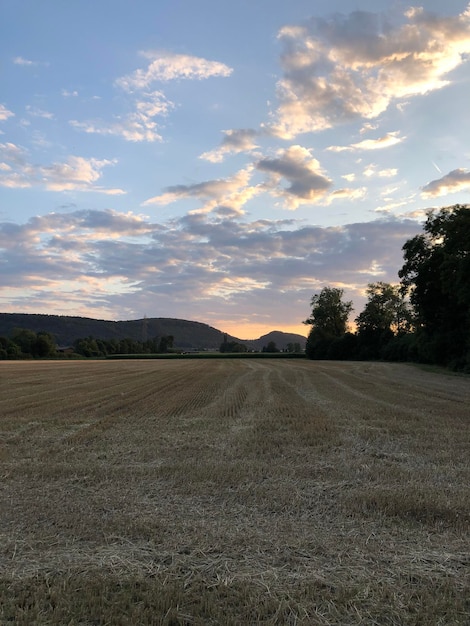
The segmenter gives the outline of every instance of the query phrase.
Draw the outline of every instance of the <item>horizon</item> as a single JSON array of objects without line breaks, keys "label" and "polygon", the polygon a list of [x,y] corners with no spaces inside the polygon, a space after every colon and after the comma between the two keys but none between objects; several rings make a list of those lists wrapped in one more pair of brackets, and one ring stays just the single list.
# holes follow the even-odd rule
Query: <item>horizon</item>
[{"label": "horizon", "polygon": [[215,0],[123,3],[42,3],[26,0],[5,3],[1,49],[5,90],[0,102],[0,307],[3,311],[87,317],[112,321],[142,318],[157,309],[160,317],[197,320],[237,337],[259,337],[275,330],[307,336],[311,297],[325,286],[341,288],[354,307],[351,325],[365,304],[367,284],[379,281],[397,284],[404,242],[421,232],[428,210],[470,201],[470,126],[465,123],[470,93],[470,2],[457,0],[444,7],[439,0],[428,0],[411,7],[400,0],[332,0],[280,2],[243,0],[226,4]]}]

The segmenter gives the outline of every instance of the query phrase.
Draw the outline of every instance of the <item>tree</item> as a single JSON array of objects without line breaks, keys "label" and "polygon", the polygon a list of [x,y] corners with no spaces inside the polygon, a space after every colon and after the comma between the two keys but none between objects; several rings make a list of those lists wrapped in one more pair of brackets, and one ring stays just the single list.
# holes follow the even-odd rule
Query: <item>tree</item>
[{"label": "tree", "polygon": [[279,349],[277,347],[275,342],[273,341],[269,341],[267,345],[262,347],[262,352],[269,353],[275,353],[279,352]]},{"label": "tree", "polygon": [[309,358],[327,358],[328,350],[331,343],[336,339],[341,337],[346,334],[347,328],[348,318],[352,310],[352,301],[344,302],[342,299],[345,291],[338,288],[324,287],[319,294],[315,294],[311,300],[312,311],[310,317],[303,323],[313,325],[308,337],[306,347],[306,353]]},{"label": "tree", "polygon": [[33,345],[33,356],[38,357],[50,357],[56,355],[56,345],[53,337],[50,333],[44,332],[38,332],[36,340]]},{"label": "tree", "polygon": [[163,353],[167,353],[172,350],[174,341],[174,337],[171,335],[167,335],[169,336],[162,336],[160,340],[159,347],[159,352]]},{"label": "tree", "polygon": [[243,344],[240,343],[233,340],[229,341],[227,333],[224,333],[224,338],[222,343],[219,348],[220,353],[242,353],[247,352],[247,347]]},{"label": "tree", "polygon": [[364,358],[376,358],[383,357],[383,350],[393,339],[397,335],[408,332],[411,328],[411,315],[399,286],[379,281],[379,282],[369,284],[366,291],[368,299],[364,309],[355,320],[357,325],[359,345],[359,357]]},{"label": "tree", "polygon": [[76,353],[86,357],[97,357],[101,356],[100,350],[97,341],[94,337],[90,336],[89,337],[77,339],[74,343],[74,349]]},{"label": "tree", "polygon": [[358,328],[359,333],[367,331],[386,331],[390,330],[394,333],[407,332],[411,325],[410,314],[403,295],[398,285],[393,285],[381,281],[368,284],[366,292],[368,299],[364,309],[355,320]]},{"label": "tree", "polygon": [[302,350],[300,343],[296,342],[289,342],[286,347],[286,351],[289,353],[300,353]]},{"label": "tree", "polygon": [[423,228],[424,232],[407,241],[403,247],[405,263],[399,272],[403,292],[409,294],[416,318],[417,330],[418,356],[420,360],[448,365],[458,368],[470,367],[470,205],[455,205],[440,209],[437,213],[430,211]]},{"label": "tree", "polygon": [[12,339],[13,343],[17,345],[23,355],[32,355],[34,350],[34,346],[37,340],[37,336],[35,332],[31,330],[27,329],[15,329],[12,335]]}]

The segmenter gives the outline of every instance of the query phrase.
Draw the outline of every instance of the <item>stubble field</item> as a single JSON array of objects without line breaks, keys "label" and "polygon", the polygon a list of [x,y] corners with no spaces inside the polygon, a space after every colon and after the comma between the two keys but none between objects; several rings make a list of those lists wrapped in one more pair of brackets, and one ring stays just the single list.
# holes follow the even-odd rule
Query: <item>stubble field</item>
[{"label": "stubble field", "polygon": [[470,623],[469,547],[470,495],[470,379],[424,371],[409,365],[241,359],[168,361],[0,362],[0,623],[25,625],[248,624],[326,625],[387,624],[453,625]]}]

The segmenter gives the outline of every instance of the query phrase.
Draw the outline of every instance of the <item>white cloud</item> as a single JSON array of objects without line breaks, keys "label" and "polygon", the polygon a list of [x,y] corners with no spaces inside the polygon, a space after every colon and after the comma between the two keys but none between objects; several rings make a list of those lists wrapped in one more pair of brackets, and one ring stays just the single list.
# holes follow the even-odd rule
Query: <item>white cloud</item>
[{"label": "white cloud", "polygon": [[222,63],[188,55],[170,53],[166,52],[147,51],[140,54],[151,62],[145,69],[139,69],[128,75],[118,79],[116,83],[126,91],[145,90],[154,82],[166,82],[172,80],[200,80],[212,77],[229,77],[233,69]]},{"label": "white cloud", "polygon": [[2,104],[0,104],[0,121],[4,121],[8,119],[9,118],[14,116],[14,113],[9,110]]},{"label": "white cloud", "polygon": [[130,99],[131,112],[125,115],[118,116],[111,122],[100,120],[71,120],[70,124],[77,129],[88,133],[119,136],[127,141],[136,142],[146,142],[163,141],[160,131],[161,125],[155,120],[167,117],[170,111],[176,107],[175,103],[171,102],[161,90],[151,90],[151,85],[156,82],[164,82],[181,79],[194,80],[200,80],[220,76],[230,76],[232,69],[221,63],[187,55],[180,55],[167,53],[143,52],[143,56],[151,60],[147,68],[137,70],[131,74],[122,77],[116,80],[115,84],[127,94]]},{"label": "white cloud", "polygon": [[[116,161],[92,159],[86,159],[82,157],[74,156],[70,156],[65,163],[53,163],[52,165],[39,168],[38,173],[42,176],[46,189],[54,191],[77,190],[84,190],[89,189],[103,176],[101,171],[103,167],[114,164]],[[97,190],[112,194],[120,190],[103,190],[98,188]]]},{"label": "white cloud", "polygon": [[35,61],[28,59],[25,58],[21,56],[18,56],[13,58],[13,63],[20,66],[25,67],[36,67],[41,66],[46,67],[50,66],[48,62],[39,61]]},{"label": "white cloud", "polygon": [[109,195],[118,195],[126,193],[121,189],[106,188],[95,184],[101,177],[103,168],[116,163],[116,161],[100,160],[94,158],[88,159],[78,156],[70,155],[65,162],[56,162],[50,165],[34,165],[28,159],[28,152],[23,148],[12,143],[0,144],[0,158],[4,158],[0,172],[0,186],[11,188],[25,188],[35,186],[41,186],[50,191],[92,191]]},{"label": "white cloud", "polygon": [[155,120],[156,117],[165,118],[174,107],[174,105],[171,101],[167,100],[163,93],[157,91],[149,93],[142,94],[140,98],[134,102],[134,106],[135,110],[122,118],[118,117],[111,123],[100,120],[90,120],[82,122],[75,120],[69,121],[72,126],[87,133],[103,135],[112,135],[121,137],[127,141],[136,142],[147,142],[162,141],[162,137],[159,131],[159,125]]},{"label": "white cloud", "polygon": [[[312,157],[311,150],[298,145],[293,145],[287,149],[278,151],[276,158],[262,158],[256,165],[257,169],[270,174],[270,182],[268,188],[272,194],[283,199],[288,209],[295,209],[304,204],[317,202],[325,195],[332,184],[331,180],[325,176],[318,160]],[[282,186],[283,181],[287,181],[288,187]]]},{"label": "white cloud", "polygon": [[422,188],[422,194],[423,198],[444,196],[452,193],[456,193],[463,191],[470,190],[470,171],[459,168],[450,172],[441,178],[432,181]]},{"label": "white cloud", "polygon": [[470,49],[470,14],[468,10],[457,16],[440,16],[424,11],[410,10],[404,13],[404,24],[391,24],[384,15],[356,11],[347,16],[336,14],[328,20],[317,18],[302,26],[286,26],[279,31],[279,38],[283,44],[282,65],[285,74],[278,84],[278,96],[280,103],[270,126],[271,132],[288,140],[302,133],[323,130],[354,119],[375,119],[394,102],[398,104],[402,101],[449,85],[449,73],[467,60]]},{"label": "white cloud", "polygon": [[38,64],[38,62],[34,62],[30,60],[24,58],[20,56],[18,56],[13,58],[13,63],[17,65],[26,66],[33,66]]},{"label": "white cloud", "polygon": [[383,136],[377,139],[372,139],[364,140],[360,142],[351,144],[350,146],[331,146],[326,149],[329,151],[335,152],[350,151],[375,150],[387,148],[399,144],[407,138],[405,137],[400,137],[400,131],[393,131],[395,132],[390,132]]},{"label": "white cloud", "polygon": [[324,204],[329,205],[335,200],[356,200],[361,199],[365,197],[367,193],[367,187],[362,187],[360,188],[345,188],[333,191],[325,200]]},{"label": "white cloud", "polygon": [[390,178],[396,176],[398,172],[398,168],[386,168],[388,169],[383,169],[378,171],[377,173],[379,177],[386,178]]},{"label": "white cloud", "polygon": [[61,95],[66,98],[73,97],[77,97],[78,95],[78,91],[75,90],[71,91],[70,91],[66,89],[62,89],[61,91]]}]

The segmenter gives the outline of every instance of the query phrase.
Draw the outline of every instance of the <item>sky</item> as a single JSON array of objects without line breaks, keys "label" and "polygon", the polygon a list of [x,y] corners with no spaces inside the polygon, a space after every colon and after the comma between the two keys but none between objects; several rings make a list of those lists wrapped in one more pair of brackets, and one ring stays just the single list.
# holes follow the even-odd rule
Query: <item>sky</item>
[{"label": "sky", "polygon": [[201,321],[240,338],[254,338],[273,330],[307,334],[311,297],[326,286],[341,288],[354,305],[353,320],[364,308],[366,284],[379,281],[397,283],[403,260],[402,244],[421,231],[428,210],[470,201],[470,3],[466,0],[423,0],[415,6],[399,0],[85,0],[0,0],[0,311],[70,315],[115,320],[167,317]]}]

